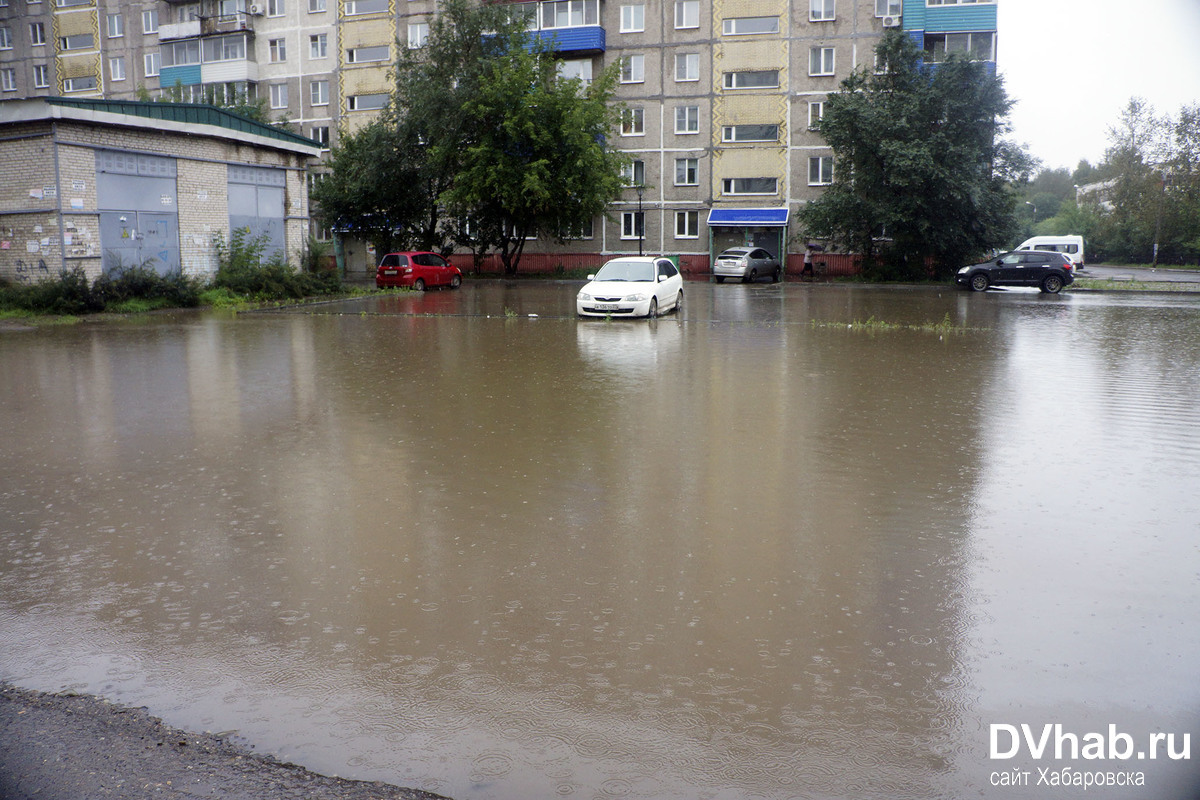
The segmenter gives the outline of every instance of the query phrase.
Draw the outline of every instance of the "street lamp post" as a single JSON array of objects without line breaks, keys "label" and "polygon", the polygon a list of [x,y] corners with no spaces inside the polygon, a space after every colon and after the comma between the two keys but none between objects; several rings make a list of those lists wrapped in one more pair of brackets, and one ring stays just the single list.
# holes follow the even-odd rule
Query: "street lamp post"
[{"label": "street lamp post", "polygon": [[643,184],[638,184],[636,190],[638,198],[638,211],[636,219],[636,223],[638,230],[638,242],[639,248],[638,255],[642,257],[643,253],[644,221],[642,202],[645,188]]}]

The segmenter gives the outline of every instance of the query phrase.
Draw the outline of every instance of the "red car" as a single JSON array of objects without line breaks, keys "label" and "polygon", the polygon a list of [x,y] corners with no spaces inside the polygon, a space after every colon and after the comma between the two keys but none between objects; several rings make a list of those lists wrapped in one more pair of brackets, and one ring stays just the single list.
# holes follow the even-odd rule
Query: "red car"
[{"label": "red car", "polygon": [[401,252],[387,254],[381,260],[377,269],[376,280],[377,288],[394,287],[413,288],[422,292],[426,287],[447,286],[458,288],[461,284],[462,272],[440,255],[430,252]]}]

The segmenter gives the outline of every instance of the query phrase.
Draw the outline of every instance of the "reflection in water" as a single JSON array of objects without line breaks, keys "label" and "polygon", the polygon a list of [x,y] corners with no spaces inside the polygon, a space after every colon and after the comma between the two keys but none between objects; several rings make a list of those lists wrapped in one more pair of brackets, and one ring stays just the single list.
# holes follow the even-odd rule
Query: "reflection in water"
[{"label": "reflection in water", "polygon": [[[596,797],[987,797],[987,725],[1060,721],[1169,731],[1197,701],[1189,667],[1197,657],[1194,524],[1200,337],[1193,302],[1163,304],[1066,295],[689,284],[685,314],[650,322],[574,320],[574,285],[491,283],[449,292],[403,294],[296,315],[180,316],[157,322],[50,330],[0,336],[0,415],[6,431],[0,498],[0,677],[42,689],[76,688],[142,706],[184,727],[237,730],[261,749],[324,771],[427,788],[459,798]],[[918,326],[947,316],[971,331],[945,335],[906,330],[871,335],[821,323],[876,319]]]}]

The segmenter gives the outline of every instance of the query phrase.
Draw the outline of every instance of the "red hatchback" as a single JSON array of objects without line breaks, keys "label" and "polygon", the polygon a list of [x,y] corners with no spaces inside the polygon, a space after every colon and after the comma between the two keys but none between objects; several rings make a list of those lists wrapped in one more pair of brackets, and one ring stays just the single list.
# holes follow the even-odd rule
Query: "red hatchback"
[{"label": "red hatchback", "polygon": [[431,252],[402,252],[385,254],[377,268],[376,281],[377,288],[392,287],[413,288],[422,292],[426,287],[447,286],[458,288],[461,284],[462,272],[441,256]]}]

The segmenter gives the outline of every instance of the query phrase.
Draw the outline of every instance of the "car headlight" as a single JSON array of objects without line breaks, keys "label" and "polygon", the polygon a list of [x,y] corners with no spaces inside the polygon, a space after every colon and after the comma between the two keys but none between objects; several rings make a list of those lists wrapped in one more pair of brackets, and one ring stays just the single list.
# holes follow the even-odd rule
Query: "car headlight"
[{"label": "car headlight", "polygon": [[648,295],[643,293],[636,293],[625,297],[624,300],[630,302],[640,302],[644,301],[648,299]]},{"label": "car headlight", "polygon": [[578,300],[586,302],[590,301],[593,299],[590,294],[581,291],[578,295]]},{"label": "car headlight", "polygon": [[961,267],[957,274],[965,274],[970,268],[971,267],[967,266],[962,268]]}]

